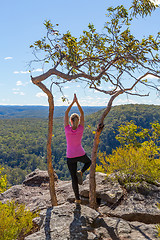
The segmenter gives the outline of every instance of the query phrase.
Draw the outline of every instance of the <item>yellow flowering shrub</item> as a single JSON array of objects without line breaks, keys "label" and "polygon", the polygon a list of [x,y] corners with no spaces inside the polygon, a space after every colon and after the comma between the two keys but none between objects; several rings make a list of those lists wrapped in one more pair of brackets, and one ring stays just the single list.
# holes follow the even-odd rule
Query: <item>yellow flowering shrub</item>
[{"label": "yellow flowering shrub", "polygon": [[[158,158],[154,158],[154,157],[157,152],[156,146],[155,146],[153,142],[148,145],[144,143],[140,148],[136,148],[131,145],[126,148],[120,147],[113,151],[112,154],[107,156],[106,153],[99,153],[99,158],[102,165],[96,168],[102,169],[102,171],[107,173],[108,174],[112,173],[119,174],[116,176],[120,177],[124,175],[125,174],[129,176],[136,181],[137,181],[143,178],[144,179],[151,182],[158,181],[160,181],[160,172],[159,168],[160,164],[160,159]],[[130,181],[130,179],[127,180]]]},{"label": "yellow flowering shrub", "polygon": [[3,168],[0,167],[0,193],[4,192],[6,190],[7,186],[7,179],[6,175],[3,175],[2,172]]},{"label": "yellow flowering shrub", "polygon": [[119,178],[124,179],[123,176],[128,176],[125,179],[126,182],[145,180],[149,182],[153,182],[158,181],[160,182],[160,157],[159,159],[160,151],[159,143],[160,141],[160,123],[155,123],[151,124],[151,130],[147,129],[140,129],[132,122],[126,124],[119,127],[119,134],[115,137],[121,142],[122,146],[112,151],[112,154],[107,156],[105,152],[99,152],[98,156],[100,161],[101,165],[97,166],[96,171],[100,171],[109,174],[114,173]]},{"label": "yellow flowering shrub", "polygon": [[33,213],[25,209],[25,206],[21,204],[18,204],[14,202],[7,202],[6,204],[2,204],[0,201],[0,240],[12,240],[16,239],[20,236],[24,236],[25,235],[32,229],[33,225],[32,221],[37,215],[37,213]]}]

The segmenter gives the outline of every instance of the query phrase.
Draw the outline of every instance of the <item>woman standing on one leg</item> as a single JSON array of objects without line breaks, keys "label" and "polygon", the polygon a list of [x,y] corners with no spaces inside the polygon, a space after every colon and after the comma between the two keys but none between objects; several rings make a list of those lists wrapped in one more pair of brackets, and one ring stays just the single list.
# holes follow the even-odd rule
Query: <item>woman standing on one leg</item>
[{"label": "woman standing on one leg", "polygon": [[[91,164],[91,160],[89,158],[86,154],[81,144],[84,128],[84,113],[80,105],[76,96],[76,94],[74,94],[74,98],[72,102],[67,109],[65,113],[64,123],[66,139],[67,141],[67,164],[71,175],[72,181],[72,186],[75,196],[75,201],[76,203],[80,203],[79,189],[78,184],[80,184],[81,185],[83,181],[82,178],[83,173],[89,168]],[[69,124],[69,119],[68,115],[74,103],[76,103],[78,107],[80,114],[80,118],[79,115],[75,113],[71,115],[70,119],[71,127]],[[84,165],[80,172],[79,170],[77,173],[77,162],[81,162],[85,164]]]}]

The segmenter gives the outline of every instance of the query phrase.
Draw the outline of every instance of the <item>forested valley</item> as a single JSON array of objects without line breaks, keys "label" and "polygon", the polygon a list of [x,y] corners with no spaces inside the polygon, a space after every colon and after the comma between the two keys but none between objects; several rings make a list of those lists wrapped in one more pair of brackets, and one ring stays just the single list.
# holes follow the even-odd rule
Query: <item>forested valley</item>
[{"label": "forested valley", "polygon": [[[19,118],[15,119],[9,118],[11,119],[0,119],[0,165],[4,167],[3,173],[7,174],[7,178],[9,185],[21,184],[24,179],[26,174],[38,168],[43,170],[47,169],[46,158],[46,149],[48,125],[47,118]],[[144,128],[151,128],[150,124],[156,121],[160,122],[160,106],[131,104],[132,105],[122,105],[113,107],[105,120],[105,126],[101,135],[101,139],[99,149],[101,152],[106,151],[107,154],[111,154],[112,150],[119,146],[119,142],[115,138],[118,126],[128,121],[128,122],[132,120],[137,126],[141,126]],[[59,178],[63,180],[71,179],[67,168],[65,155],[66,149],[66,141],[64,132],[63,117],[54,118],[53,135],[52,147],[53,159],[53,166]],[[82,143],[85,150],[90,157],[93,143],[95,126],[97,125],[101,110],[99,111],[85,116],[85,129]]]}]

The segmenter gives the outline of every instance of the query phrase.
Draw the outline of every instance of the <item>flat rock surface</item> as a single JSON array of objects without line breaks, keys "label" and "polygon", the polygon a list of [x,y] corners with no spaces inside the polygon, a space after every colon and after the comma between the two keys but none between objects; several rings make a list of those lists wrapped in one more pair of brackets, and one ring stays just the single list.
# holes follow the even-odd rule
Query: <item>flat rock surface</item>
[{"label": "flat rock surface", "polygon": [[48,239],[63,240],[68,239],[75,240],[82,239],[86,240],[90,234],[91,231],[93,230],[91,226],[95,223],[93,222],[98,218],[99,214],[98,212],[88,207],[84,206],[67,203],[53,208],[49,208],[42,211],[41,210],[40,217],[41,221],[39,221],[40,223],[40,230],[37,232],[25,238],[25,240],[37,240]]},{"label": "flat rock surface", "polygon": [[[147,224],[136,222],[129,222],[119,218],[107,217],[103,217],[105,218],[97,219],[97,228],[95,228],[95,233],[97,237],[97,239],[110,240],[157,240],[157,229],[155,225],[153,224]],[[99,225],[98,223],[99,220]]]},{"label": "flat rock surface", "polygon": [[104,214],[116,217],[122,218],[129,221],[137,221],[150,224],[151,223],[160,223],[160,209],[158,209],[157,205],[160,199],[159,198],[149,194],[145,196],[139,193],[133,192],[129,192],[131,193],[127,194],[120,204],[113,206],[115,205],[109,206],[105,206],[100,207],[100,211]]}]

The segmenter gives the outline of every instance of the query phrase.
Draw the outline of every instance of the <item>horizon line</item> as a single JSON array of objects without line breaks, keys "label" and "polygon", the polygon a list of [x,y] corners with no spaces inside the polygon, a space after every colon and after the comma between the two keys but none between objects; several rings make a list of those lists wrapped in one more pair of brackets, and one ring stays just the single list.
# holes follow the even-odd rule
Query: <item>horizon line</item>
[{"label": "horizon line", "polygon": [[[28,107],[26,106],[30,107],[34,106],[35,107],[49,107],[49,105],[44,105],[28,104],[24,105],[18,104],[0,104],[1,107],[8,107],[6,106],[15,107]],[[130,105],[150,105],[159,106],[160,104],[146,103],[125,103],[121,104],[117,104],[111,106],[113,107],[115,106]],[[105,105],[101,105],[99,106],[95,105],[80,105],[83,107],[108,107]],[[70,105],[54,105],[54,107],[67,107]],[[72,107],[76,107],[78,106],[74,106]]]}]

